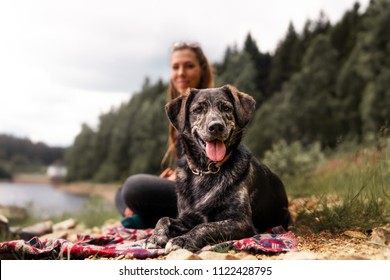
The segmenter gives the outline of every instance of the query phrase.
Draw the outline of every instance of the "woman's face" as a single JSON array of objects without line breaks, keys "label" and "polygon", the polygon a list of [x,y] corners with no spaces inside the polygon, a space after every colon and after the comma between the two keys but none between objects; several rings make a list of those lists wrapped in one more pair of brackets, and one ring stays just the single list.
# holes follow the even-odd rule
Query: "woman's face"
[{"label": "woman's face", "polygon": [[181,94],[184,93],[187,88],[197,88],[199,85],[202,73],[200,65],[195,53],[189,49],[181,49],[173,52],[171,58],[171,78],[174,86]]}]

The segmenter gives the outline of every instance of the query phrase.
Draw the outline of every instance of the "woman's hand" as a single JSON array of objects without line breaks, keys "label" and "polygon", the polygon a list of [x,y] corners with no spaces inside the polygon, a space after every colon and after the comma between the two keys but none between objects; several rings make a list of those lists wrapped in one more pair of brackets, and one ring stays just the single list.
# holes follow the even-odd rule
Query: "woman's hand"
[{"label": "woman's hand", "polygon": [[172,181],[176,181],[176,175],[174,171],[172,169],[168,168],[166,169],[160,174],[160,178],[164,178]]},{"label": "woman's hand", "polygon": [[124,216],[126,217],[130,217],[134,214],[132,210],[130,208],[126,208],[124,212]]}]

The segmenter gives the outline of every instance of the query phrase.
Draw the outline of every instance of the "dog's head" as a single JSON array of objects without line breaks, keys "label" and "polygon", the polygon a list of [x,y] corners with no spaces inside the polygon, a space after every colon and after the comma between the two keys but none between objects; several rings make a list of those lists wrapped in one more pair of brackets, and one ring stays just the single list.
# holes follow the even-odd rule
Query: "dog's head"
[{"label": "dog's head", "polygon": [[241,139],[243,129],[251,118],[255,108],[255,100],[247,94],[240,92],[232,86],[227,85],[220,88],[200,89],[190,89],[183,95],[173,100],[166,105],[166,111],[169,119],[172,124],[178,131],[182,135],[194,145],[205,153],[209,160],[217,162],[223,160],[228,151],[238,144]]}]

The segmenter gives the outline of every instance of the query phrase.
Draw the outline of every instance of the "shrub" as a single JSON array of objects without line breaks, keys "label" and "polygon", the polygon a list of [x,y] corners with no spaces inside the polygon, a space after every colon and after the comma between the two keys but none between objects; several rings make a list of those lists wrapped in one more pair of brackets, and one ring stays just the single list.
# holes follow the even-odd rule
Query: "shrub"
[{"label": "shrub", "polygon": [[12,179],[12,174],[5,169],[5,168],[0,165],[0,179],[5,179],[7,180]]},{"label": "shrub", "polygon": [[320,143],[318,142],[312,144],[307,147],[303,147],[303,146],[299,141],[295,141],[290,144],[288,144],[285,140],[281,140],[274,144],[273,143],[271,150],[266,151],[264,155],[263,162],[270,167],[273,171],[284,179],[289,179],[289,177],[308,172],[316,167],[318,163],[324,159],[324,156],[321,150]]}]

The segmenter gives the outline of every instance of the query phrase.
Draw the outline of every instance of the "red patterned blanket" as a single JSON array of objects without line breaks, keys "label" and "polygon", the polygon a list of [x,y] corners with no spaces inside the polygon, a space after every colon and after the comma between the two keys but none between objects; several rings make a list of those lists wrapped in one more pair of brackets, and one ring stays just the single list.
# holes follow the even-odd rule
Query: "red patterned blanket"
[{"label": "red patterned blanket", "polygon": [[[93,237],[89,235],[78,235],[78,240],[73,243],[64,239],[49,239],[34,237],[28,241],[20,240],[9,241],[0,243],[0,259],[8,258],[23,259],[83,259],[91,256],[102,257],[106,257],[131,256],[137,259],[155,258],[164,254],[164,249],[145,249],[145,241],[152,233],[152,229],[148,230],[140,230],[128,229],[121,226],[108,226],[103,229],[101,236]],[[292,232],[285,232],[280,226],[272,229],[269,233],[259,234],[249,238],[225,242],[207,247],[207,250],[220,250],[221,248],[238,251],[245,251],[253,253],[273,253],[293,251],[297,250],[297,240]]]}]

